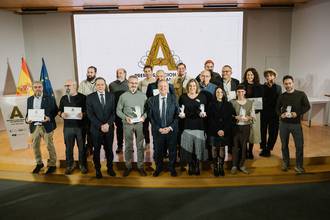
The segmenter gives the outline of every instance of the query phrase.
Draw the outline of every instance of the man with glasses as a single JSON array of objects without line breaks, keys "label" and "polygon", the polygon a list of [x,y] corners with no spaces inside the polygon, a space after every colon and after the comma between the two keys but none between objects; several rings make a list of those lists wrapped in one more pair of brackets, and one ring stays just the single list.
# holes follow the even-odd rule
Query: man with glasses
[{"label": "man with glasses", "polygon": [[47,95],[43,93],[43,86],[41,81],[34,81],[32,88],[35,94],[27,99],[27,109],[43,109],[44,113],[43,120],[37,121],[30,120],[27,110],[26,121],[29,125],[30,132],[32,137],[32,147],[34,152],[35,158],[37,164],[35,168],[32,172],[37,175],[44,166],[41,153],[40,146],[40,141],[42,137],[47,145],[47,149],[49,153],[48,165],[48,169],[45,174],[50,174],[56,172],[56,154],[55,147],[53,141],[53,136],[56,125],[55,118],[57,114],[58,110],[56,103],[55,98]]}]

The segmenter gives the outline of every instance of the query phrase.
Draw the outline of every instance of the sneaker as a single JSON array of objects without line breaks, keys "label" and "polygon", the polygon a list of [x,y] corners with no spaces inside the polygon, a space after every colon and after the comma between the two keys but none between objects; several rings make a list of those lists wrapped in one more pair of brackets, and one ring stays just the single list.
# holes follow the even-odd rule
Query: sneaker
[{"label": "sneaker", "polygon": [[45,174],[48,175],[46,174],[51,174],[55,172],[56,170],[56,166],[49,166],[49,167]]},{"label": "sneaker", "polygon": [[247,167],[242,166],[244,167],[240,167],[240,171],[246,174],[249,174],[249,171],[245,168]]},{"label": "sneaker", "polygon": [[33,171],[31,172],[34,174],[36,174],[40,172],[40,171],[44,166],[43,162],[42,164],[37,164]]},{"label": "sneaker", "polygon": [[290,166],[285,163],[283,163],[281,169],[282,171],[287,172],[289,168],[289,167]]},{"label": "sneaker", "polygon": [[141,176],[147,176],[147,174],[144,169],[145,168],[139,168],[138,171]]},{"label": "sneaker", "polygon": [[305,169],[301,167],[295,167],[294,170],[295,170],[297,174],[301,174],[305,173]]},{"label": "sneaker", "polygon": [[237,174],[237,167],[235,166],[234,165],[231,169],[231,174]]},{"label": "sneaker", "polygon": [[65,175],[69,175],[72,174],[73,170],[74,170],[74,166],[68,166],[65,171]]}]

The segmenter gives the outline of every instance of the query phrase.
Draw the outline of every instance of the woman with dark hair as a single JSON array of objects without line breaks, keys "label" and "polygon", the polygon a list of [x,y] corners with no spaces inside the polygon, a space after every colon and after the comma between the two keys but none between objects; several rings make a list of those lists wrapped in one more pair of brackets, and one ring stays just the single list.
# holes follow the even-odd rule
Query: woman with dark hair
[{"label": "woman with dark hair", "polygon": [[[247,99],[252,98],[262,98],[263,96],[263,89],[261,83],[260,85],[260,80],[259,75],[256,69],[254,68],[249,68],[245,70],[245,71],[243,79],[243,84],[246,90],[246,94],[245,96]],[[247,159],[254,159],[253,152],[253,148],[254,144],[260,144],[261,140],[260,118],[260,115],[261,109],[257,109],[259,110],[255,110],[255,116],[256,120],[255,121],[252,125],[249,139],[249,143],[247,151]]]},{"label": "woman with dark hair", "polygon": [[188,172],[189,175],[200,175],[200,171],[201,161],[207,159],[207,153],[205,147],[205,123],[207,100],[204,94],[200,93],[199,83],[194,79],[190,79],[187,84],[187,93],[180,96],[179,102],[180,108],[180,112],[179,116],[183,121],[184,125],[184,129],[181,136],[181,163],[184,164],[188,163],[189,167]]},{"label": "woman with dark hair", "polygon": [[207,113],[208,117],[208,135],[210,144],[212,148],[213,170],[215,176],[225,176],[224,169],[225,147],[228,143],[228,141],[231,136],[231,132],[233,124],[233,116],[236,114],[231,103],[227,101],[227,97],[221,87],[216,87],[215,94],[213,99],[209,106]]}]

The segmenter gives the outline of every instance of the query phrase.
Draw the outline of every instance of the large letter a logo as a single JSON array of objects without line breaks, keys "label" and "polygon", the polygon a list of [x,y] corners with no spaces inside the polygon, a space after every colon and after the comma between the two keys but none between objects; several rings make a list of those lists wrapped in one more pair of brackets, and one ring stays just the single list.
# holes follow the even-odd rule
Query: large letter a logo
[{"label": "large letter a logo", "polygon": [[[175,62],[171,53],[171,51],[167,42],[164,34],[160,33],[157,33],[155,37],[146,62],[146,65],[155,66],[162,66],[166,65],[169,71],[170,70],[176,70],[176,66]],[[158,53],[160,47],[165,58],[157,58]]]}]

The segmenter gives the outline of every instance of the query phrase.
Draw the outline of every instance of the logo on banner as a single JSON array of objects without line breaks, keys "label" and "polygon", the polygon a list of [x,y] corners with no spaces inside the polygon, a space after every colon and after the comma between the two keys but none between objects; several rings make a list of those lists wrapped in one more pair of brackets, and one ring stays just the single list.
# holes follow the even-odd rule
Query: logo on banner
[{"label": "logo on banner", "polygon": [[10,119],[12,119],[17,118],[17,117],[22,119],[23,118],[24,118],[21,112],[18,107],[19,106],[14,106],[12,111],[11,114]]},{"label": "logo on banner", "polygon": [[[176,70],[176,64],[182,62],[179,56],[175,54],[175,53],[170,47],[168,43],[164,34],[162,33],[157,33],[155,36],[152,44],[150,50],[147,51],[145,56],[143,56],[138,64],[138,65],[142,70],[145,65],[149,65],[153,67],[158,66],[162,67],[166,66],[168,71],[170,71],[171,72],[168,72],[164,70],[166,73],[167,77],[171,77],[176,75],[176,73],[171,71],[177,71]],[[141,77],[143,76],[138,76]]]}]

